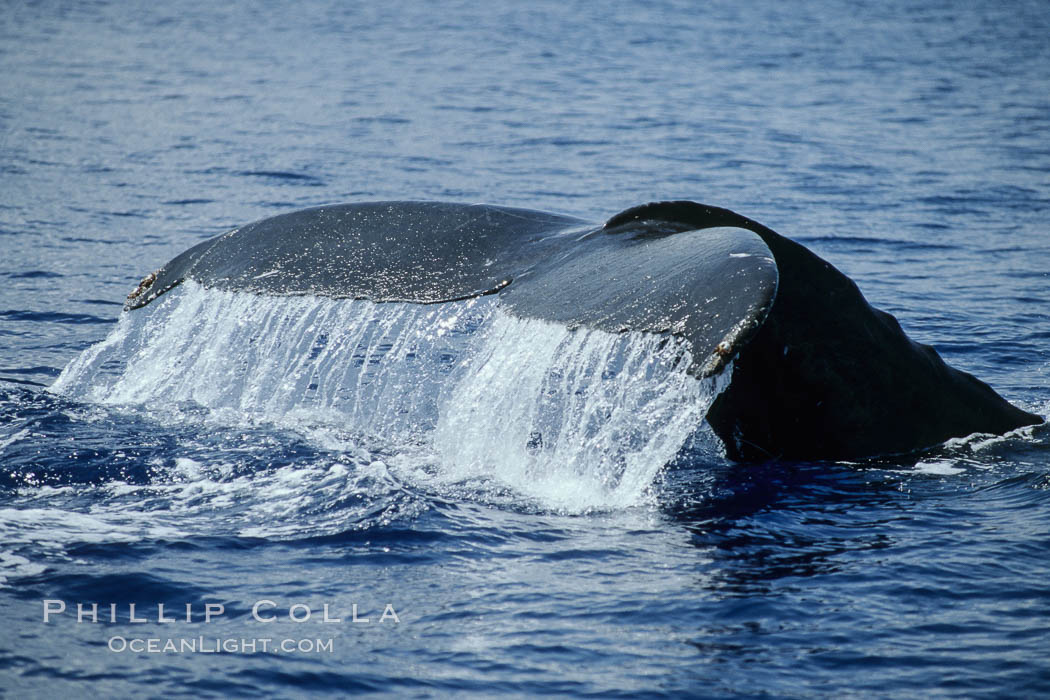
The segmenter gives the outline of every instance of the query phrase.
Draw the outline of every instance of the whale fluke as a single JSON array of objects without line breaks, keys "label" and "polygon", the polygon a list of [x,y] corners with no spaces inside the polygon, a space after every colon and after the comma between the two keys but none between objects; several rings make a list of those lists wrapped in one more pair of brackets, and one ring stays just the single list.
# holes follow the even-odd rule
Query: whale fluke
[{"label": "whale fluke", "polygon": [[498,293],[504,309],[514,315],[615,332],[632,331],[681,336],[691,344],[691,372],[698,377],[718,375],[732,363],[732,379],[706,416],[732,460],[801,459],[847,459],[911,451],[977,432],[1001,434],[1043,420],[1010,404],[980,380],[945,364],[933,348],[910,341],[894,317],[869,305],[854,282],[807,248],[734,211],[687,201],[656,202],[625,210],[599,226],[574,218],[523,209],[482,205],[408,201],[348,204],[307,209],[252,223],[194,246],[145,279],[127,300],[126,310],[140,309],[188,278],[204,286],[267,295],[302,295],[432,304]]}]

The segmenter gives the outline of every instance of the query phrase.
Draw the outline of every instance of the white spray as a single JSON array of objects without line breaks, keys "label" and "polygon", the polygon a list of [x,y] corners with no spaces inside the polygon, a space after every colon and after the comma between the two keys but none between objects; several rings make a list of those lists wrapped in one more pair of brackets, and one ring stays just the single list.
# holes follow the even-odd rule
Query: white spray
[{"label": "white spray", "polygon": [[635,333],[613,334],[514,317],[503,312],[494,296],[438,305],[367,302],[310,297],[269,297],[207,289],[188,281],[142,310],[124,314],[109,337],[70,363],[51,390],[94,402],[152,407],[200,405],[229,420],[267,421],[323,436],[336,427],[360,438],[367,447],[371,440],[418,457],[422,449],[434,463],[438,481],[494,480],[546,506],[570,511],[635,505],[643,501],[653,478],[697,429],[719,388],[688,375],[689,345],[680,339]]}]

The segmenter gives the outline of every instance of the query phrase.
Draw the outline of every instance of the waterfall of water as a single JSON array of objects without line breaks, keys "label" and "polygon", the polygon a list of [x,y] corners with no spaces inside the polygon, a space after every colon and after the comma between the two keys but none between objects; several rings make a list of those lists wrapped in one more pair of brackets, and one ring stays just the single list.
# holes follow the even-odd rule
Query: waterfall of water
[{"label": "waterfall of water", "polygon": [[145,309],[124,314],[109,337],[70,363],[51,390],[93,402],[154,408],[191,404],[231,417],[294,427],[335,426],[368,444],[376,439],[388,447],[423,446],[443,479],[492,478],[551,507],[627,506],[638,502],[656,474],[696,430],[720,387],[688,376],[689,344],[674,337],[575,329],[505,314],[493,296],[433,306],[306,297],[268,297],[206,289],[188,281]]}]

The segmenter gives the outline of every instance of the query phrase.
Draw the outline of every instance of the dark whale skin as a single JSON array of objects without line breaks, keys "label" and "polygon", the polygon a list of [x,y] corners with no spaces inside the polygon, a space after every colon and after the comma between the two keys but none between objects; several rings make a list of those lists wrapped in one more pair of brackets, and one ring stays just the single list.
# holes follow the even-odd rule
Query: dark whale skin
[{"label": "dark whale skin", "polygon": [[803,246],[731,210],[687,201],[654,202],[620,212],[600,227],[571,217],[524,209],[439,202],[398,201],[335,205],[294,212],[249,224],[190,248],[145,280],[129,297],[126,310],[139,309],[188,278],[208,287],[272,295],[310,294],[384,302],[441,303],[498,293],[507,312],[567,325],[684,336],[692,344],[692,373],[699,377],[720,374],[732,360],[732,380],[708,411],[707,420],[733,461],[852,459],[909,452],[975,433],[1002,434],[1043,420],[1010,404],[983,382],[944,363],[933,348],[910,340],[893,316],[870,306],[852,280]]},{"label": "dark whale skin", "polygon": [[634,222],[629,226],[596,226],[577,219],[530,210],[484,205],[406,201],[350,204],[317,207],[254,222],[198,244],[171,260],[130,295],[125,308],[139,309],[188,278],[207,287],[269,295],[316,295],[386,302],[440,303],[499,293],[506,310],[520,316],[617,332],[630,330],[681,335],[692,342],[694,375],[718,374],[735,348],[760,327],[776,291],[777,271],[769,249],[755,233],[735,226],[702,231],[665,221]]},{"label": "dark whale skin", "polygon": [[666,218],[688,226],[737,226],[756,232],[772,251],[779,271],[779,286],[774,304],[760,329],[735,358],[732,382],[718,397],[707,414],[708,422],[725,445],[728,457],[737,461],[781,459],[850,459],[907,452],[975,433],[1002,434],[1020,427],[1042,423],[1042,418],[1011,405],[977,377],[947,366],[932,347],[909,340],[894,316],[870,306],[854,282],[808,249],[735,212],[690,202],[668,202],[642,206],[619,215],[620,219],[652,220]]}]

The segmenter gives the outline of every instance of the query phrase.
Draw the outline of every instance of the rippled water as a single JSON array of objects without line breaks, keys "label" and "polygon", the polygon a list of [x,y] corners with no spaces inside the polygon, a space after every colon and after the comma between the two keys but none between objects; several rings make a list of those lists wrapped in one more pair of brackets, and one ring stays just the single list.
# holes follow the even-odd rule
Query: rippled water
[{"label": "rippled water", "polygon": [[[709,432],[688,430],[703,388],[678,380],[674,347],[511,320],[486,300],[444,308],[375,309],[357,302],[269,300],[182,288],[154,324],[121,315],[121,301],[143,275],[199,240],[263,216],[329,202],[412,198],[486,202],[555,211],[597,221],[647,199],[687,198],[732,208],[804,243],[854,278],[873,303],[897,315],[908,332],[1030,411],[1050,415],[1050,248],[1046,222],[1050,207],[1050,10],[1042,3],[845,3],[810,3],[430,4],[62,3],[9,4],[0,15],[0,653],[0,693],[23,698],[61,695],[276,696],[327,692],[438,695],[818,696],[824,695],[1033,697],[1050,693],[1050,434],[1044,425],[1002,438],[974,436],[897,460],[736,466],[723,460]],[[113,638],[330,640],[331,651],[172,653],[114,651]],[[76,622],[76,603],[99,604],[99,623]],[[44,623],[45,599],[68,606]],[[605,431],[587,417],[615,415]],[[207,604],[225,608],[205,623]],[[328,390],[338,373],[345,395]]]}]

